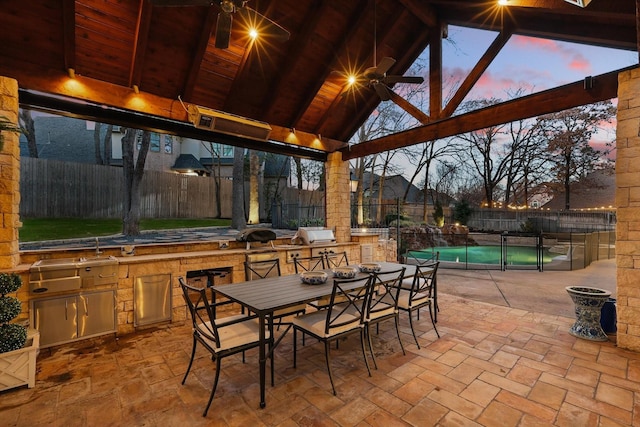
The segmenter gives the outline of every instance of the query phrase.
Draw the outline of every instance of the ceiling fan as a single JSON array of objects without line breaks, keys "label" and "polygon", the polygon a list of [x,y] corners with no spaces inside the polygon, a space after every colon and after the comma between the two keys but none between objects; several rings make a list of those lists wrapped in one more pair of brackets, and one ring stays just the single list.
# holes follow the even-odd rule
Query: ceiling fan
[{"label": "ceiling fan", "polygon": [[392,91],[389,86],[398,83],[420,84],[424,82],[424,78],[420,76],[411,76],[387,75],[388,70],[396,63],[395,59],[388,57],[383,57],[377,66],[374,66],[366,69],[363,74],[364,79],[368,82],[368,85],[374,89],[382,101],[387,101],[392,99]]},{"label": "ceiling fan", "polygon": [[391,100],[399,106],[404,109],[422,122],[426,121],[426,115],[418,110],[418,109],[393,91],[390,86],[397,83],[420,84],[424,82],[424,78],[420,76],[412,76],[390,75],[387,74],[390,68],[395,64],[396,60],[390,57],[384,57],[376,65],[377,55],[377,18],[376,20],[377,12],[376,0],[373,0],[373,57],[374,65],[366,69],[355,81],[361,82],[374,89],[378,96],[383,101]]},{"label": "ceiling fan", "polygon": [[246,23],[247,27],[256,27],[260,28],[260,32],[279,41],[285,41],[289,39],[290,33],[278,24],[255,10],[247,6],[248,0],[150,0],[153,5],[160,6],[170,6],[174,7],[187,6],[205,6],[218,5],[222,11],[218,15],[217,19],[215,39],[215,47],[221,49],[225,49],[229,47],[229,43],[231,32],[233,18],[233,14],[237,13],[241,19]]}]

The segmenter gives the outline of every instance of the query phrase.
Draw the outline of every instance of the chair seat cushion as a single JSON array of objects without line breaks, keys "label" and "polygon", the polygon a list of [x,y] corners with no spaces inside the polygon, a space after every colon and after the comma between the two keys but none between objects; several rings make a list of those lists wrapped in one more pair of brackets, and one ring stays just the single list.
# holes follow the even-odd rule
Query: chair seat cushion
[{"label": "chair seat cushion", "polygon": [[[239,315],[216,319],[220,343],[219,347],[211,340],[201,334],[201,338],[206,342],[208,346],[216,352],[219,352],[253,343],[259,342],[259,324],[258,319],[252,318],[236,323],[228,324],[232,318],[240,318],[244,315]],[[269,340],[269,331],[265,329],[265,338]],[[203,324],[210,329],[210,321]]]},{"label": "chair seat cushion", "polygon": [[292,321],[294,326],[299,329],[306,331],[319,337],[326,338],[361,327],[359,323],[360,316],[349,313],[342,313],[336,321],[337,323],[346,322],[351,322],[344,326],[332,328],[330,329],[329,333],[325,333],[325,328],[327,316],[327,312],[323,310],[305,314],[300,316],[295,317]]},{"label": "chair seat cushion", "polygon": [[422,306],[430,302],[431,298],[429,298],[428,294],[421,293],[417,293],[413,295],[413,299],[410,300],[410,291],[401,291],[398,297],[398,308],[405,310],[409,310],[416,307]]}]

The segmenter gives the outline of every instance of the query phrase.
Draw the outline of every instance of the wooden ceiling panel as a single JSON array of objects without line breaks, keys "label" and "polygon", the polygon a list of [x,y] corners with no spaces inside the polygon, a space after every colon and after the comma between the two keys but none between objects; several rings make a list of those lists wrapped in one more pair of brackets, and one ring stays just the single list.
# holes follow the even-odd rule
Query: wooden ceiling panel
[{"label": "wooden ceiling panel", "polygon": [[[352,136],[380,102],[376,94],[367,87],[340,98],[343,85],[334,72],[348,70],[360,72],[388,56],[397,60],[388,73],[405,74],[417,57],[435,40],[441,25],[457,25],[498,31],[507,24],[517,34],[532,35],[638,51],[636,1],[593,0],[587,8],[576,7],[562,0],[509,0],[509,7],[498,9],[494,0],[374,0],[361,0],[248,0],[248,5],[290,31],[289,41],[251,44],[236,14],[228,50],[215,48],[215,22],[220,9],[215,0],[212,6],[191,6],[161,7],[148,0],[5,0],[0,11],[0,75],[16,78],[22,88],[74,97],[124,110],[132,107],[125,101],[135,83],[142,94],[154,100],[153,105],[136,107],[136,112],[174,120],[185,120],[184,111],[177,111],[178,100],[265,121],[280,129],[274,135],[288,134],[282,130],[293,126],[311,144],[317,134],[335,141],[323,147],[338,147]],[[89,90],[84,93],[75,93],[64,88],[67,67],[72,65]],[[390,143],[371,145],[385,150],[397,143],[412,143],[400,137]],[[175,128],[170,120],[167,131],[176,133],[185,128]],[[103,109],[93,108],[86,115],[100,113]],[[158,120],[151,120],[154,129],[158,129]],[[29,98],[44,103],[40,97]]]}]

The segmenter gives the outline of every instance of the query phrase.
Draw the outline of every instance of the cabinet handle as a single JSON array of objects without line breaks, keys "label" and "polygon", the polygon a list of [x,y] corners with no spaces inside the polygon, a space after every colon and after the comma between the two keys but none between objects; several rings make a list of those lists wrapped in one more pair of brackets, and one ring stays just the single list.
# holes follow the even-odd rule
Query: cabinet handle
[{"label": "cabinet handle", "polygon": [[68,319],[67,310],[68,312],[68,300],[65,300],[65,321],[69,320]]},{"label": "cabinet handle", "polygon": [[85,301],[85,316],[89,317],[89,296],[86,296]]}]

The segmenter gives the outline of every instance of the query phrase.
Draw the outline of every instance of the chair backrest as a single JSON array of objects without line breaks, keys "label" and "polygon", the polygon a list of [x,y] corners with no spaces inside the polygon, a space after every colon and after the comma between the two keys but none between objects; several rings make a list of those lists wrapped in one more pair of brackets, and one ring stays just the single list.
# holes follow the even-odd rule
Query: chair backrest
[{"label": "chair backrest", "polygon": [[348,259],[346,251],[345,252],[333,253],[326,253],[325,256],[326,257],[325,268],[332,268],[344,266],[348,265]]},{"label": "chair backrest", "polygon": [[420,265],[416,267],[416,269],[410,293],[410,300],[413,301],[416,299],[423,299],[425,295],[430,298],[433,296],[434,288],[436,282],[438,266],[439,266],[439,260],[430,264]]},{"label": "chair backrest", "polygon": [[376,299],[373,292],[369,298],[367,311],[369,317],[377,312],[385,311],[389,309],[389,305],[393,305],[393,307],[397,307],[398,303],[398,298],[402,284],[406,267],[401,267],[396,269],[377,272],[371,274],[372,280],[372,285]]},{"label": "chair backrest", "polygon": [[332,291],[329,301],[325,324],[325,333],[329,334],[333,334],[343,330],[349,330],[363,324],[366,311],[366,305],[372,291],[372,276],[363,276],[350,279],[334,279]]},{"label": "chair backrest", "polygon": [[293,257],[296,275],[305,271],[312,271],[325,269],[325,260],[324,256],[313,256],[309,257]]},{"label": "chair backrest", "polygon": [[184,298],[192,320],[194,334],[212,343],[215,348],[219,348],[220,344],[218,332],[215,323],[215,315],[209,302],[206,296],[206,287],[194,287],[187,284],[182,276],[178,278],[183,294]]},{"label": "chair backrest", "polygon": [[420,265],[427,265],[439,261],[439,251],[432,252],[425,250],[407,250],[404,261],[405,264]]},{"label": "chair backrest", "polygon": [[245,280],[249,281],[259,279],[270,277],[276,277],[281,275],[279,258],[263,260],[253,261],[246,260],[244,264],[245,270]]}]

